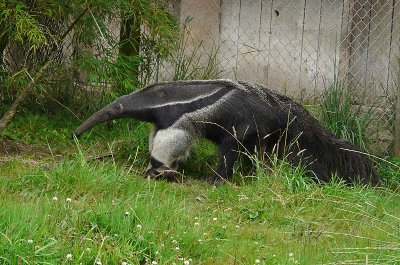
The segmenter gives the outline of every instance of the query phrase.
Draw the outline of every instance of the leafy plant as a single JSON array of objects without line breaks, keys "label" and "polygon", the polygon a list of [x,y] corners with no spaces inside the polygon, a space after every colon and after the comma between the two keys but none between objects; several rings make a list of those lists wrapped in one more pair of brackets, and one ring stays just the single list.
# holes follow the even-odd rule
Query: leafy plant
[{"label": "leafy plant", "polygon": [[218,67],[217,56],[218,48],[212,47],[210,51],[206,49],[202,40],[197,46],[191,47],[190,43],[193,42],[190,35],[188,27],[189,20],[187,20],[179,38],[176,48],[167,61],[167,64],[172,64],[173,71],[172,80],[182,80],[205,79],[217,78],[220,74]]},{"label": "leafy plant", "polygon": [[367,149],[369,138],[366,131],[372,120],[373,105],[368,107],[365,93],[361,91],[361,96],[359,90],[353,87],[335,79],[333,83],[327,86],[322,96],[321,109],[321,121],[335,134],[341,138],[349,141],[359,146],[363,150]]}]

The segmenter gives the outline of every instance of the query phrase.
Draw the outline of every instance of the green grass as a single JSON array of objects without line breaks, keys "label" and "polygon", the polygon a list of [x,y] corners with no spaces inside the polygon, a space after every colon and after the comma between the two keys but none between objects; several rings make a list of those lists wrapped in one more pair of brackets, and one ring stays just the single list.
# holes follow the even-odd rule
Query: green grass
[{"label": "green grass", "polygon": [[[142,173],[147,163],[147,125],[121,120],[110,126],[99,126],[79,140],[78,146],[69,135],[76,123],[64,121],[66,130],[60,130],[57,136],[43,137],[58,126],[50,118],[35,117],[22,118],[18,116],[11,128],[18,129],[18,135],[12,140],[34,148],[39,146],[53,150],[48,155],[34,160],[29,152],[15,156],[5,156],[0,165],[0,264],[93,264],[97,261],[107,264],[150,264],[154,261],[160,264],[179,264],[191,260],[191,264],[255,264],[257,260],[262,264],[364,264],[369,264],[400,264],[400,215],[399,172],[397,166],[381,164],[379,171],[389,185],[385,188],[347,187],[338,182],[320,185],[311,182],[304,178],[302,170],[273,159],[268,168],[261,164],[256,165],[256,170],[242,177],[248,181],[236,181],[241,185],[227,184],[215,188],[199,180],[215,162],[214,147],[208,143],[199,143],[183,167],[187,175],[183,184],[143,179]],[[112,150],[114,157],[94,160],[89,158]],[[23,136],[32,130],[44,136],[35,140]],[[10,130],[2,138],[10,142]],[[400,161],[393,159],[391,163],[399,165]],[[28,120],[32,121],[32,126],[25,126]],[[238,171],[235,178],[242,179]],[[54,150],[61,150],[57,155]]]},{"label": "green grass", "polygon": [[367,98],[362,88],[354,87],[341,82],[334,78],[334,82],[326,86],[322,96],[320,120],[335,134],[341,138],[349,141],[357,145],[363,150],[368,150],[368,145],[371,140],[368,136],[367,129],[372,121],[372,113],[375,106],[366,106]]}]

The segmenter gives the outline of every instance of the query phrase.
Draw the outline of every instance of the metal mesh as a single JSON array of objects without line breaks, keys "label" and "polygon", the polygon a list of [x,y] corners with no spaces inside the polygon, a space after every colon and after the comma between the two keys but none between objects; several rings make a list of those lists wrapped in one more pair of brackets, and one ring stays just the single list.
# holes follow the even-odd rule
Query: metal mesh
[{"label": "metal mesh", "polygon": [[[400,38],[400,1],[376,0],[241,0],[234,1],[219,0],[181,1],[180,17],[191,17],[191,35],[196,39],[204,41],[207,47],[218,46],[218,75],[224,78],[241,79],[264,84],[296,98],[318,98],[325,89],[335,81],[345,83],[358,94],[353,98],[361,100],[353,105],[366,104],[373,107],[372,115],[374,126],[370,126],[370,132],[377,140],[375,148],[378,153],[389,150],[392,142],[398,73]],[[366,112],[372,108],[365,107]]]}]

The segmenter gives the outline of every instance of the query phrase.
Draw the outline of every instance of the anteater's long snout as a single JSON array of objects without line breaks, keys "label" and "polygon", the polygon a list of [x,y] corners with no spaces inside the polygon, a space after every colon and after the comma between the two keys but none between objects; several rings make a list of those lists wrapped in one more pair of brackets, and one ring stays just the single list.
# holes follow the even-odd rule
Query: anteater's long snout
[{"label": "anteater's long snout", "polygon": [[82,134],[96,125],[103,122],[116,118],[112,116],[108,110],[108,106],[104,108],[95,113],[86,120],[78,127],[74,130],[73,134],[77,137],[81,136]]}]

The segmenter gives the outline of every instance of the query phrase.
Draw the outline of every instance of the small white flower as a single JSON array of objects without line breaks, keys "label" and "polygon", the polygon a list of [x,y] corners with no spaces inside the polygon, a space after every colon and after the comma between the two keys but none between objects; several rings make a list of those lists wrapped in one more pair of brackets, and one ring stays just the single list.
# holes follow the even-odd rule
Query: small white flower
[{"label": "small white flower", "polygon": [[200,218],[196,217],[193,219],[197,220]]},{"label": "small white flower", "polygon": [[124,261],[125,262],[121,262],[121,265],[128,265],[128,263]]},{"label": "small white flower", "polygon": [[91,252],[91,248],[87,247],[89,248],[86,248],[87,253],[88,252]]},{"label": "small white flower", "polygon": [[199,225],[199,222],[195,222],[194,225],[197,226]]},{"label": "small white flower", "polygon": [[216,221],[217,221],[217,218],[215,217],[211,220]]},{"label": "small white flower", "polygon": [[66,255],[66,259],[69,261],[71,261],[73,259],[73,255],[69,253],[69,254]]},{"label": "small white flower", "polygon": [[139,230],[142,229],[142,225],[138,224],[137,226],[136,224],[136,228]]},{"label": "small white flower", "polygon": [[173,242],[171,243],[175,244],[179,244],[178,243],[175,239],[171,241]]},{"label": "small white flower", "polygon": [[237,225],[234,227],[238,228],[241,226]]},{"label": "small white flower", "polygon": [[95,264],[98,265],[102,265],[102,262],[99,260],[97,260]]},{"label": "small white flower", "polygon": [[184,261],[184,265],[189,265],[190,263],[190,261],[186,260]]},{"label": "small white flower", "polygon": [[176,248],[175,246],[175,250],[178,251],[181,249],[177,246]]},{"label": "small white flower", "polygon": [[152,265],[156,265],[159,264],[155,261],[152,261],[151,263]]},{"label": "small white flower", "polygon": [[293,257],[294,254],[292,253],[287,254],[290,256],[288,257]]},{"label": "small white flower", "polygon": [[54,196],[53,195],[52,199],[54,202],[58,201],[58,197]]},{"label": "small white flower", "polygon": [[225,225],[221,227],[224,229],[226,229],[228,227]]},{"label": "small white flower", "polygon": [[256,264],[260,264],[262,262],[258,259],[256,259],[255,262]]},{"label": "small white flower", "polygon": [[124,214],[126,216],[128,216],[130,214],[127,210]]},{"label": "small white flower", "polygon": [[32,241],[34,240],[30,239],[26,241],[28,242],[26,243],[32,244],[34,242]]},{"label": "small white flower", "polygon": [[67,198],[66,201],[67,203],[71,203],[72,201],[72,199],[71,198]]}]

